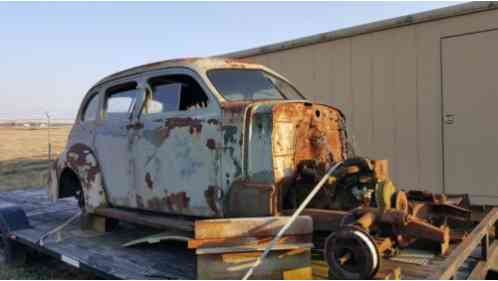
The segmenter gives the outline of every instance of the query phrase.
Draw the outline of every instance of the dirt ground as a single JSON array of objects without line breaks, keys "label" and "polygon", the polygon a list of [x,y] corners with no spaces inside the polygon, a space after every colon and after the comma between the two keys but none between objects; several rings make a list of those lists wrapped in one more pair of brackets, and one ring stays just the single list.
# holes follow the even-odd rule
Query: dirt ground
[{"label": "dirt ground", "polygon": [[[48,129],[10,128],[0,128],[0,191],[46,186],[48,171]],[[0,279],[94,279],[98,277],[90,273],[82,272],[59,261],[46,256],[34,255],[29,255],[27,266],[19,267],[12,267],[0,265]],[[50,129],[53,158],[63,150],[71,127],[59,127]]]}]

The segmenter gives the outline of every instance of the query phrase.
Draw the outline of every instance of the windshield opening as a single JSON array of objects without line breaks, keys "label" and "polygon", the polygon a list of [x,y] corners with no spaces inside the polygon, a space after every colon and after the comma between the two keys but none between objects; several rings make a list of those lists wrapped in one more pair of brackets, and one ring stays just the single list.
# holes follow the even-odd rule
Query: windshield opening
[{"label": "windshield opening", "polygon": [[262,99],[279,100],[283,99],[292,100],[301,100],[305,99],[294,87],[285,81],[262,70],[256,69],[216,69],[208,71],[207,75],[212,83],[221,95],[222,95],[228,100],[232,101],[255,100],[264,100]]}]

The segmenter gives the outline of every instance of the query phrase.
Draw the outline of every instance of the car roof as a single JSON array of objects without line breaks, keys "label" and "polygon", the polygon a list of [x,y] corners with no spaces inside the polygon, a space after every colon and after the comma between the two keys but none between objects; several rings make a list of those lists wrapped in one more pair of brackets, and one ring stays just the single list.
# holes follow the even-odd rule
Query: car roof
[{"label": "car roof", "polygon": [[91,88],[94,88],[104,83],[129,76],[138,74],[149,71],[172,67],[187,67],[200,72],[204,72],[210,69],[225,68],[252,69],[263,69],[286,80],[285,78],[264,66],[243,60],[236,60],[228,58],[216,57],[198,58],[200,57],[194,57],[190,58],[183,58],[167,60],[146,64],[123,70],[110,75],[102,79]]}]

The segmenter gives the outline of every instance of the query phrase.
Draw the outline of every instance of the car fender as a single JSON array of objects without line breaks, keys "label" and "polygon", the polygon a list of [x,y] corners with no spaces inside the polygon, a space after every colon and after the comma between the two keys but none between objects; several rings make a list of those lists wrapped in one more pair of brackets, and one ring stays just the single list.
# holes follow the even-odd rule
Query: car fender
[{"label": "car fender", "polygon": [[[67,168],[71,169],[78,177],[83,191],[86,210],[89,211],[99,207],[106,207],[108,204],[104,187],[103,175],[102,170],[98,162],[96,155],[90,147],[81,143],[76,143],[62,153],[58,159],[51,165],[49,176],[49,193],[51,198],[55,199],[59,198],[60,184],[60,179],[63,171]],[[58,181],[53,180],[56,177]]]}]

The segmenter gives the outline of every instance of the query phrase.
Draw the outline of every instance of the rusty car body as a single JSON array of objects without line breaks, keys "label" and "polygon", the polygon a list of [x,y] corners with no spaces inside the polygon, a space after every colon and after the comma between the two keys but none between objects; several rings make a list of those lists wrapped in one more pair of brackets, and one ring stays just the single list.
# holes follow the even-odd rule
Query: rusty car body
[{"label": "rusty car body", "polygon": [[[160,62],[129,69],[106,77],[90,89],[83,100],[65,150],[51,166],[49,180],[49,193],[52,199],[76,196],[86,213],[123,219],[117,212],[147,212],[162,215],[175,215],[180,222],[186,218],[206,218],[261,217],[292,214],[306,202],[304,214],[313,217],[315,231],[326,231],[330,234],[325,242],[325,257],[336,278],[344,279],[370,278],[377,272],[381,255],[392,255],[398,247],[407,247],[419,239],[436,242],[439,253],[445,254],[449,248],[451,221],[467,221],[470,216],[467,197],[450,198],[446,196],[417,191],[402,192],[390,181],[387,160],[372,160],[356,156],[348,138],[343,114],[335,107],[309,101],[284,77],[261,65],[221,58],[194,58]],[[191,230],[192,223],[176,227],[182,230]],[[145,224],[143,217],[133,221]]]},{"label": "rusty car body", "polygon": [[106,77],[90,89],[84,98],[64,151],[52,165],[49,180],[49,195],[54,199],[78,195],[88,213],[100,207],[121,207],[166,213],[203,217],[239,217],[276,215],[284,206],[284,196],[289,184],[288,179],[295,173],[299,163],[313,160],[324,169],[333,162],[343,160],[347,152],[345,139],[344,118],[339,110],[330,106],[307,101],[285,78],[264,66],[226,59],[199,59],[195,58],[165,61],[133,68]]}]

